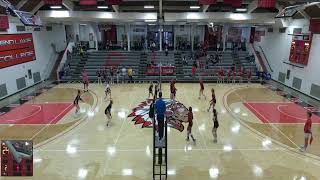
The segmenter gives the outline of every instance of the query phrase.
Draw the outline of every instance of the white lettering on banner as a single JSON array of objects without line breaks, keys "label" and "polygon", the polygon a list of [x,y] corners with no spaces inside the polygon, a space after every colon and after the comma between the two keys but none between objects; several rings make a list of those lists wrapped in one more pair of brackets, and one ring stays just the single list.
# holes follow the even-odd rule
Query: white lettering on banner
[{"label": "white lettering on banner", "polygon": [[31,57],[34,56],[34,52],[32,51],[27,51],[29,52],[24,52],[16,54],[10,55],[0,56],[0,63],[3,62],[7,62],[16,60],[27,57]]},{"label": "white lettering on banner", "polygon": [[32,42],[32,38],[25,38],[27,39],[13,40],[0,40],[0,46],[12,45],[23,44],[24,44]]}]

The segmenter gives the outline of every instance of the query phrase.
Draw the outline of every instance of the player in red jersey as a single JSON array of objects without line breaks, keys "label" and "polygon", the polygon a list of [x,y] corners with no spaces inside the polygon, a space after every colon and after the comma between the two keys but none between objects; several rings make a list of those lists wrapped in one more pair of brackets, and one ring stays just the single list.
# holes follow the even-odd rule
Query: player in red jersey
[{"label": "player in red jersey", "polygon": [[[312,113],[313,112],[307,111],[307,121],[305,122],[304,129],[304,136],[305,142],[303,147],[302,145],[300,151],[303,152],[305,151],[307,147],[309,142],[309,138],[313,139],[312,138],[312,123],[311,116],[312,118]],[[311,140],[310,143],[311,145]]]},{"label": "player in red jersey", "polygon": [[189,111],[187,115],[188,117],[188,123],[187,132],[187,136],[186,140],[189,141],[189,140],[190,135],[192,139],[195,144],[196,140],[193,136],[192,134],[193,118],[192,107],[189,107]]},{"label": "player in red jersey", "polygon": [[176,96],[176,92],[177,90],[175,86],[175,80],[172,80],[170,84],[170,99],[175,100]]},{"label": "player in red jersey", "polygon": [[220,69],[218,71],[218,83],[224,83],[224,79],[225,73],[223,68],[221,66]]},{"label": "player in red jersey", "polygon": [[234,65],[229,69],[228,76],[228,82],[235,83],[235,78],[236,74],[235,65]]},{"label": "player in red jersey", "polygon": [[204,84],[202,80],[200,80],[200,89],[199,94],[199,98],[200,100],[202,95],[206,100],[206,97],[204,93]]},{"label": "player in red jersey", "polygon": [[209,103],[210,103],[209,107],[207,111],[209,112],[211,107],[212,106],[214,110],[216,103],[216,98],[214,89],[212,88],[211,90],[212,98]]}]

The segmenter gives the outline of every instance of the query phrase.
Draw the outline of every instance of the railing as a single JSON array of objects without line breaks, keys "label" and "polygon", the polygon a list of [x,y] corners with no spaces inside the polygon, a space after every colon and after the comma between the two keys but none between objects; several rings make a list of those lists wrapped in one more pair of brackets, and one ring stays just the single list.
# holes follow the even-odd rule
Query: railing
[{"label": "railing", "polygon": [[266,56],[262,47],[260,46],[258,46],[260,49],[264,57],[264,58],[266,61],[271,71],[272,73],[273,71],[273,69],[272,69],[268,60]]},{"label": "railing", "polygon": [[54,67],[55,62],[56,62],[58,55],[59,54],[53,51],[50,56],[49,60],[45,67],[46,67],[43,71],[42,73],[43,77],[44,80],[50,79],[49,78],[51,74],[51,72]]},{"label": "railing", "polygon": [[263,71],[267,71],[267,69],[259,52],[257,51],[256,50],[254,46],[254,44],[250,44],[252,45],[248,47],[252,47],[250,49],[254,55],[255,56],[255,60],[256,64],[259,64]]},{"label": "railing", "polygon": [[66,62],[68,57],[67,58],[68,54],[68,50],[71,54],[73,50],[73,48],[75,44],[74,42],[69,42],[65,50],[64,49],[64,53],[61,61],[57,69],[57,79],[60,80],[59,73],[61,71],[62,71]]}]

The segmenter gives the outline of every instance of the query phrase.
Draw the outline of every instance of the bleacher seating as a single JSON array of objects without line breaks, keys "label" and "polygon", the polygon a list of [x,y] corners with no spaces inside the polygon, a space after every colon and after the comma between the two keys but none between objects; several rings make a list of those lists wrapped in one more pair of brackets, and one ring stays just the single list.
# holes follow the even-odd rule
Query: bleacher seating
[{"label": "bleacher seating", "polygon": [[[152,61],[156,64],[160,63],[164,66],[171,65],[176,67],[175,74],[168,76],[162,76],[162,81],[169,81],[176,78],[179,81],[185,81],[187,82],[196,81],[200,78],[207,81],[215,81],[219,78],[216,73],[219,68],[223,67],[226,73],[235,61],[235,57],[232,56],[232,51],[221,52],[222,57],[221,61],[215,64],[209,62],[206,68],[206,57],[202,57],[199,59],[201,68],[198,68],[196,77],[192,78],[192,66],[193,62],[189,58],[191,52],[175,51],[170,51],[167,57],[164,52],[160,52],[122,51],[96,51],[94,52],[88,52],[86,57],[82,58],[78,55],[73,55],[70,61],[69,61],[71,69],[67,76],[65,76],[61,79],[68,81],[81,81],[81,72],[83,68],[88,72],[89,80],[93,82],[97,80],[96,73],[98,69],[104,67],[108,69],[112,67],[119,67],[120,69],[124,66],[127,70],[130,66],[134,72],[134,81],[154,81],[159,79],[159,76],[147,76],[145,70],[147,65],[150,65]],[[248,56],[248,52],[243,51],[239,51],[237,57],[237,73],[241,66],[247,71],[250,69],[252,73],[253,79],[255,79],[255,73],[256,65],[245,58]],[[188,64],[184,64],[182,60],[183,55],[187,57]],[[213,55],[216,53],[208,51],[208,55]],[[237,75],[236,80],[240,79],[239,75]],[[128,79],[127,75],[124,79]]]}]

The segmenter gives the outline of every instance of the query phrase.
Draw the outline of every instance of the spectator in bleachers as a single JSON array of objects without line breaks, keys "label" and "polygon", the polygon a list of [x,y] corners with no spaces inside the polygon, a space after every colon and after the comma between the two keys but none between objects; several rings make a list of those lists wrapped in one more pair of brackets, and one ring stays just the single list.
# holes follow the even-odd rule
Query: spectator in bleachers
[{"label": "spectator in bleachers", "polygon": [[110,84],[113,84],[114,82],[114,69],[112,66],[110,69],[110,76],[111,80]]},{"label": "spectator in bleachers", "polygon": [[119,80],[120,72],[119,67],[117,67],[116,72],[117,85],[118,83],[119,85]]},{"label": "spectator in bleachers", "polygon": [[165,55],[168,56],[168,46],[166,46],[165,49]]},{"label": "spectator in bleachers", "polygon": [[67,76],[68,76],[69,73],[71,69],[70,64],[69,62],[65,67],[64,70],[64,75]]},{"label": "spectator in bleachers", "polygon": [[101,69],[98,69],[96,73],[98,81],[98,84],[101,84],[102,83],[101,79],[102,73],[101,74]]},{"label": "spectator in bleachers", "polygon": [[188,64],[185,54],[182,59],[184,65],[188,65]]},{"label": "spectator in bleachers", "polygon": [[133,83],[133,69],[130,67],[129,66],[128,72],[129,82],[132,83]]},{"label": "spectator in bleachers", "polygon": [[121,71],[122,71],[122,83],[126,82],[125,81],[125,76],[126,78],[127,71],[124,65]]}]

